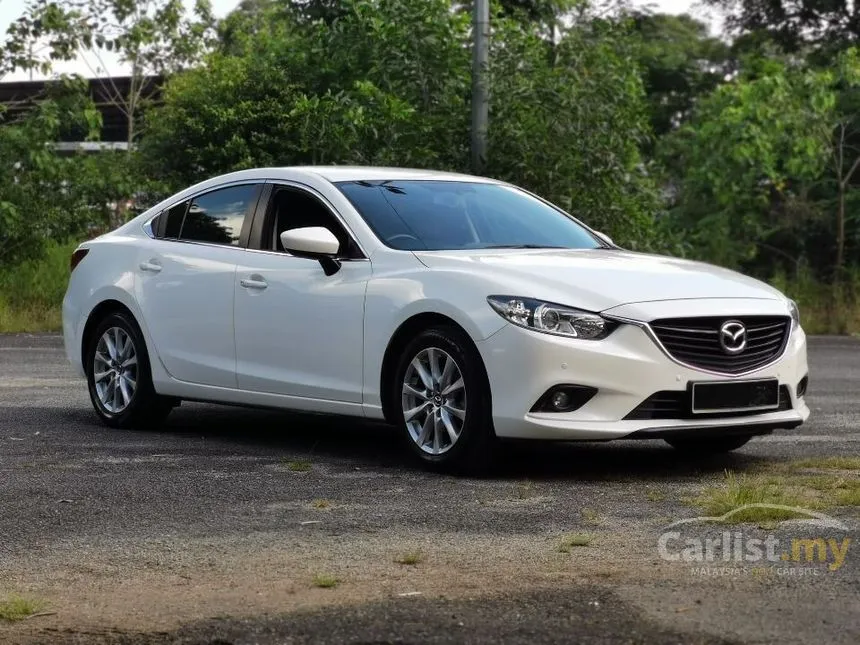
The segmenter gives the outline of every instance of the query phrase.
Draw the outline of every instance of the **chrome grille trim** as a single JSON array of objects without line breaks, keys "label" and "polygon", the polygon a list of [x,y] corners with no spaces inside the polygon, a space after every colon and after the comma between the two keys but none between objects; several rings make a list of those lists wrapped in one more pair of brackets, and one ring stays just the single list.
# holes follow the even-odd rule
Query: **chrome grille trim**
[{"label": "chrome grille trim", "polygon": [[[779,361],[787,350],[791,333],[791,320],[789,316],[760,315],[718,317],[714,316],[688,318],[690,326],[685,328],[678,324],[679,318],[661,319],[645,323],[642,327],[664,354],[674,362],[687,368],[719,376],[739,377],[759,371]],[[723,353],[716,342],[719,324],[726,320],[740,320],[747,327],[748,343],[756,343],[742,353],[732,356]],[[690,356],[676,356],[668,346],[680,341],[661,340],[660,335],[682,337],[684,343],[692,343],[687,352],[701,352],[700,357]],[[714,329],[692,327],[695,321],[702,325],[707,321],[714,323]],[[674,324],[660,325],[662,319]],[[719,363],[730,363],[731,365],[723,366]],[[699,335],[690,337],[682,334]],[[755,324],[760,320],[763,324]]]}]

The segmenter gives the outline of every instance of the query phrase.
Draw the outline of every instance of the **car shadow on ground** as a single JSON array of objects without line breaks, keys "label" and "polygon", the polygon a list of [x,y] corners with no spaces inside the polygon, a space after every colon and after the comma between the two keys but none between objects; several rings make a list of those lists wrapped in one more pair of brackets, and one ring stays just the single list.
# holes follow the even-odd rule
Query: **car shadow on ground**
[{"label": "car shadow on ground", "polygon": [[[163,429],[154,432],[161,439],[206,439],[211,447],[253,455],[269,455],[278,460],[303,459],[343,466],[421,472],[422,468],[401,442],[396,429],[385,424],[351,418],[191,403],[186,403],[173,412]],[[741,472],[755,469],[778,458],[755,455],[744,450],[715,456],[695,457],[677,452],[660,440],[591,442],[553,442],[531,441],[502,442],[493,468],[485,477],[505,479],[650,480],[682,479],[730,470]],[[140,434],[129,431],[112,431],[140,438]],[[95,420],[87,414],[89,424]]]}]

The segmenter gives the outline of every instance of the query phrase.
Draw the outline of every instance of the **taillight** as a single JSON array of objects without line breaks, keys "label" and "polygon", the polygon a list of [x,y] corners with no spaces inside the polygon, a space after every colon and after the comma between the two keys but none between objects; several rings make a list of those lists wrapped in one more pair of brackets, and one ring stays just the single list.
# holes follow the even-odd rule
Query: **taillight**
[{"label": "taillight", "polygon": [[71,257],[70,264],[70,271],[73,271],[76,267],[83,259],[88,253],[90,249],[83,249],[79,248],[74,251]]}]

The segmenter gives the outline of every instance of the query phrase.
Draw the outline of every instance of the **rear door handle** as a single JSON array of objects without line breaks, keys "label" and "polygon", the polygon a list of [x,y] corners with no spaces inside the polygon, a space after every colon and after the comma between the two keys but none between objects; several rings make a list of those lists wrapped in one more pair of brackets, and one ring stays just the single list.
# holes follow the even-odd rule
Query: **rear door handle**
[{"label": "rear door handle", "polygon": [[140,263],[139,267],[141,271],[155,273],[159,273],[162,269],[161,265],[157,261],[153,260],[152,261],[144,262]]},{"label": "rear door handle", "polygon": [[257,279],[253,278],[249,278],[240,280],[240,285],[245,288],[250,289],[262,290],[266,289],[268,285],[266,281],[260,278]]}]

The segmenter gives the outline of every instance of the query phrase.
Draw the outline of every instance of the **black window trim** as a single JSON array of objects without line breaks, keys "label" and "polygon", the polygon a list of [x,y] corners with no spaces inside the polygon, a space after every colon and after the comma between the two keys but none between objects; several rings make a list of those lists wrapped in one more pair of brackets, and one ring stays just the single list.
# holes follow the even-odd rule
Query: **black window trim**
[{"label": "black window trim", "polygon": [[261,192],[253,217],[248,243],[244,250],[257,253],[273,254],[283,257],[296,257],[288,252],[268,249],[264,247],[263,235],[270,225],[268,212],[271,198],[277,188],[284,188],[304,193],[315,199],[333,215],[360,254],[360,257],[338,257],[337,260],[344,262],[369,261],[368,254],[357,238],[354,232],[340,213],[328,199],[312,187],[300,182],[283,179],[265,180],[266,185]]}]

